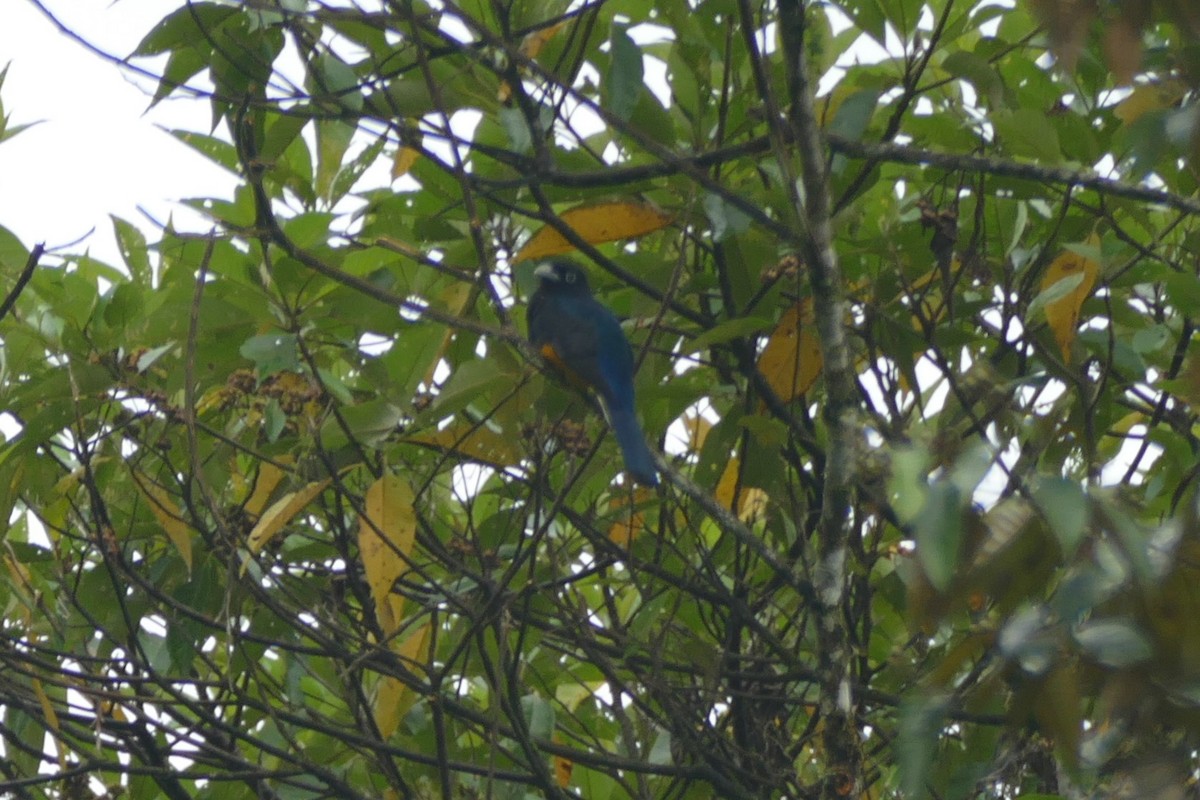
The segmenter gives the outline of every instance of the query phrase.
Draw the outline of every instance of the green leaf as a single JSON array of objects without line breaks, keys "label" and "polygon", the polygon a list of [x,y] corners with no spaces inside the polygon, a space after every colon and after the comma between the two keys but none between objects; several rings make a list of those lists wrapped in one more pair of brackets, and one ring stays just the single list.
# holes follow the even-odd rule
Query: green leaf
[{"label": "green leaf", "polygon": [[740,317],[720,323],[691,340],[686,347],[686,353],[692,353],[699,352],[715,345],[720,344],[739,338],[753,335],[773,327],[774,322],[768,318],[758,317]]},{"label": "green leaf", "polygon": [[1068,557],[1074,554],[1082,538],[1088,514],[1087,499],[1078,483],[1059,477],[1044,477],[1037,482],[1033,497],[1039,509],[1059,543],[1064,555]]},{"label": "green leaf", "polygon": [[1046,626],[1046,611],[1038,605],[1022,609],[1013,614],[1001,630],[998,640],[1000,651],[1008,658],[1017,660],[1025,671],[1033,675],[1041,675],[1053,665],[1059,653],[1060,645],[1058,640]]},{"label": "green leaf", "polygon": [[926,795],[926,780],[933,762],[948,703],[948,699],[940,695],[924,693],[914,693],[904,697],[899,710],[899,728],[896,745],[897,763],[906,796],[921,797]]},{"label": "green leaf", "polygon": [[199,41],[205,41],[222,22],[238,12],[235,7],[209,2],[189,2],[162,19],[142,40],[133,52],[133,56],[151,56],[187,47]]},{"label": "green leaf", "polygon": [[915,530],[916,554],[931,584],[940,591],[946,591],[955,575],[963,531],[962,505],[963,495],[958,487],[949,482],[939,481],[930,486],[925,503],[913,524]]},{"label": "green leaf", "polygon": [[736,207],[728,203],[721,196],[709,193],[704,196],[704,210],[712,226],[713,241],[721,242],[731,236],[745,233],[750,229],[751,221],[747,215]]},{"label": "green leaf", "polygon": [[1169,328],[1164,325],[1152,325],[1136,332],[1132,338],[1130,344],[1133,350],[1140,355],[1144,355],[1162,350],[1174,342],[1174,336]]},{"label": "green leaf", "polygon": [[532,148],[532,134],[523,113],[516,107],[503,107],[497,111],[500,123],[508,137],[511,149],[518,153],[529,153]]},{"label": "green leaf", "polygon": [[168,130],[170,134],[214,163],[235,174],[240,176],[240,167],[236,149],[231,143],[216,137],[188,131],[178,130]]},{"label": "green leaf", "polygon": [[282,227],[290,239],[298,246],[302,248],[316,247],[325,241],[329,233],[330,225],[337,216],[327,212],[312,212],[298,215],[287,221]]},{"label": "green leaf", "polygon": [[347,109],[354,112],[362,111],[363,97],[358,76],[351,67],[327,49],[319,58],[311,75],[314,101]]},{"label": "green leaf", "polygon": [[151,108],[182,86],[186,85],[188,81],[208,66],[210,52],[199,48],[188,47],[172,51],[164,68],[158,85],[150,103]]},{"label": "green leaf", "polygon": [[405,326],[397,333],[397,341],[389,351],[380,357],[380,362],[386,369],[388,379],[387,396],[397,403],[406,404],[410,402],[421,384],[432,372],[445,338],[445,329],[439,325],[417,322]]},{"label": "green leaf", "polygon": [[23,245],[18,237],[6,228],[0,225],[0,267],[6,275],[16,275],[25,265],[29,257],[29,252]]},{"label": "green leaf", "polygon": [[342,160],[354,136],[355,127],[339,120],[317,121],[317,194],[329,200],[335,176],[342,167]]},{"label": "green leaf", "polygon": [[1148,638],[1131,620],[1119,619],[1103,619],[1088,622],[1078,627],[1073,634],[1076,641],[1089,656],[1103,665],[1118,669],[1127,668],[1148,660],[1153,654],[1153,648]]},{"label": "green leaf", "polygon": [[1043,309],[1048,305],[1072,293],[1083,281],[1088,276],[1083,272],[1079,272],[1059,280],[1037,295],[1030,303],[1027,313],[1029,317],[1033,317],[1035,313]]},{"label": "green leaf", "polygon": [[6,712],[6,736],[13,744],[6,756],[6,760],[10,760],[9,767],[14,773],[32,776],[37,775],[41,757],[38,755],[46,734],[41,724],[30,714],[15,706]]},{"label": "green leaf", "polygon": [[615,24],[611,31],[610,46],[611,61],[606,81],[608,110],[621,120],[628,120],[632,114],[641,93],[644,89],[642,52],[628,35],[624,27]]},{"label": "green leaf", "polygon": [[671,734],[669,730],[662,729],[658,731],[649,755],[648,760],[650,764],[667,766],[676,763],[671,751]]},{"label": "green leaf", "polygon": [[[0,101],[0,142],[8,140],[14,137],[23,131],[28,129],[38,124],[37,122],[15,125],[9,125],[9,115],[5,113],[2,101]],[[0,72],[0,87],[2,89],[10,64],[6,64]]]},{"label": "green leaf", "polygon": [[195,626],[182,622],[176,621],[170,623],[167,628],[165,643],[170,660],[171,669],[177,672],[184,673],[189,671],[198,652],[194,636],[196,632]]},{"label": "green leaf", "polygon": [[1061,763],[1069,770],[1074,771],[1077,765],[1082,727],[1080,686],[1081,678],[1077,665],[1061,661],[1040,683],[1037,694],[1033,702],[1034,718],[1054,743],[1055,753]]},{"label": "green leaf", "polygon": [[176,349],[176,345],[173,341],[162,345],[148,349],[139,356],[135,365],[136,368],[139,373],[144,373],[155,363],[165,355]]},{"label": "green leaf", "polygon": [[538,739],[549,740],[554,732],[555,715],[553,706],[544,698],[537,694],[529,694],[522,697],[522,705],[526,713],[526,719],[530,735]]},{"label": "green leaf", "polygon": [[255,363],[260,378],[282,371],[296,371],[299,367],[299,359],[296,335],[279,333],[255,336],[243,343],[239,350],[241,355]]},{"label": "green leaf", "polygon": [[320,439],[324,447],[335,450],[345,446],[348,442],[345,430],[349,430],[350,434],[358,445],[366,447],[375,447],[394,434],[404,417],[402,410],[382,398],[339,409],[339,419],[330,418],[322,428]]},{"label": "green leaf", "polygon": [[122,257],[130,271],[131,277],[135,282],[149,284],[151,275],[149,257],[145,238],[141,231],[128,222],[114,215],[109,215],[114,227],[114,231]]},{"label": "green leaf", "polygon": [[312,121],[302,113],[281,115],[270,115],[266,118],[271,120],[267,127],[259,155],[265,162],[272,162],[281,157],[297,138],[303,129]]},{"label": "green leaf", "polygon": [[929,491],[928,476],[930,457],[927,449],[913,445],[894,449],[891,458],[891,470],[888,482],[889,497],[893,508],[902,523],[912,523],[918,516],[925,505]]},{"label": "green leaf", "polygon": [[379,136],[371,145],[365,148],[348,163],[344,164],[337,174],[330,187],[327,200],[331,205],[335,204],[351,191],[359,180],[376,162],[387,144],[387,136]]},{"label": "green leaf", "polygon": [[975,88],[979,95],[989,101],[1002,90],[1001,79],[995,67],[986,59],[975,53],[959,50],[948,55],[942,63],[942,68],[952,75],[968,80]]},{"label": "green leaf", "polygon": [[276,442],[286,426],[287,416],[280,404],[278,398],[272,397],[267,403],[263,411],[263,429],[266,440],[271,443]]},{"label": "green leaf", "polygon": [[15,125],[8,125],[8,117],[4,116],[2,108],[0,106],[0,143],[11,139],[20,133],[41,123],[41,120],[30,123]]},{"label": "green leaf", "polygon": [[1178,308],[1200,308],[1200,278],[1189,272],[1176,273],[1172,272],[1164,277],[1163,282],[1167,296],[1171,303]]},{"label": "green leaf", "polygon": [[460,365],[442,387],[431,409],[435,413],[441,417],[457,412],[470,405],[477,400],[484,401],[491,390],[512,386],[512,376],[502,371],[498,363],[493,359],[471,361]]},{"label": "green leaf", "polygon": [[740,425],[748,430],[759,444],[765,447],[775,449],[786,443],[788,436],[788,431],[786,425],[776,419],[759,415],[744,415],[739,420]]},{"label": "green leaf", "polygon": [[880,95],[880,91],[873,89],[862,89],[845,98],[839,106],[829,126],[831,131],[849,139],[859,140],[866,130],[877,106]]},{"label": "green leaf", "polygon": [[957,458],[950,472],[948,479],[956,488],[961,497],[970,498],[976,488],[991,468],[994,460],[991,446],[986,442],[977,440],[968,447],[964,453]]},{"label": "green leaf", "polygon": [[999,142],[1011,153],[1018,156],[1024,156],[1051,163],[1056,163],[1062,160],[1062,151],[1057,132],[1043,112],[1028,108],[1020,108],[1015,111],[999,110],[993,113],[991,119],[996,131]]}]

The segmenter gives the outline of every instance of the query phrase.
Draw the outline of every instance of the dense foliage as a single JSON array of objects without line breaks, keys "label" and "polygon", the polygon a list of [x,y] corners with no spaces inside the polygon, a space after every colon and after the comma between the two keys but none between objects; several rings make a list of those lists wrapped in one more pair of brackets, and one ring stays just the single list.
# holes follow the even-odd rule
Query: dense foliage
[{"label": "dense foliage", "polygon": [[[213,129],[175,135],[241,178],[235,195],[187,201],[212,218],[212,232],[148,231],[114,218],[124,264],[41,250],[0,229],[0,421],[0,786],[11,797],[666,798],[1191,796],[1200,715],[1200,441],[1195,432],[1200,376],[1191,311],[1199,306],[1200,20],[1187,2],[877,0],[594,0],[590,2],[181,2],[119,67],[159,77],[152,103],[174,94],[212,105]],[[667,468],[659,491],[630,486],[596,406],[547,368],[524,341],[525,304],[538,258],[564,252],[586,264],[599,297],[623,318],[637,358],[638,411]]]}]

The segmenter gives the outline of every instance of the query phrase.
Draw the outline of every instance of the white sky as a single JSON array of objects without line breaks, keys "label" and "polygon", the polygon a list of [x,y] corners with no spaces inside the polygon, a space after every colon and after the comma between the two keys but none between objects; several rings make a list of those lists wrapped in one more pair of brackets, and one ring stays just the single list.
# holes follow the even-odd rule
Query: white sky
[{"label": "white sky", "polygon": [[[116,265],[121,263],[112,234],[110,212],[139,225],[153,242],[152,224],[136,209],[140,206],[163,221],[173,213],[178,228],[205,229],[201,219],[174,201],[187,197],[230,196],[236,178],[208,162],[156,126],[207,131],[210,123],[208,102],[191,99],[165,100],[148,113],[150,81],[137,85],[116,65],[105,61],[62,34],[33,4],[24,0],[4,0],[0,32],[0,65],[11,64],[0,95],[11,125],[43,120],[40,124],[0,144],[0,225],[15,233],[28,247],[43,240],[51,248],[93,233],[71,252],[89,249],[93,255]],[[179,6],[179,0],[44,0],[47,7],[70,28],[108,52],[126,57],[155,22]]]}]

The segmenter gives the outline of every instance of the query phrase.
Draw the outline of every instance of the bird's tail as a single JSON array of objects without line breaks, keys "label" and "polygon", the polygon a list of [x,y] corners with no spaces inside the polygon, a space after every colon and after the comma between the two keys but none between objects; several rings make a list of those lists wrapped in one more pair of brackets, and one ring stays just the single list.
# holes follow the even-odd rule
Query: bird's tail
[{"label": "bird's tail", "polygon": [[626,472],[640,483],[647,486],[657,486],[659,481],[654,459],[632,408],[610,406],[606,408],[610,424],[622,451]]}]

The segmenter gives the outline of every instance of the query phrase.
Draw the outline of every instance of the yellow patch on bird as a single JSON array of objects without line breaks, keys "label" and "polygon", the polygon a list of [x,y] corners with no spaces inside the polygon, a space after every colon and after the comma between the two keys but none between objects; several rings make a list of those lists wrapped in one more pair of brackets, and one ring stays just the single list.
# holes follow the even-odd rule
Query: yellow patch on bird
[{"label": "yellow patch on bird", "polygon": [[579,390],[585,392],[591,387],[577,372],[569,367],[559,355],[553,345],[545,342],[540,348],[540,352],[543,358],[570,383]]}]

